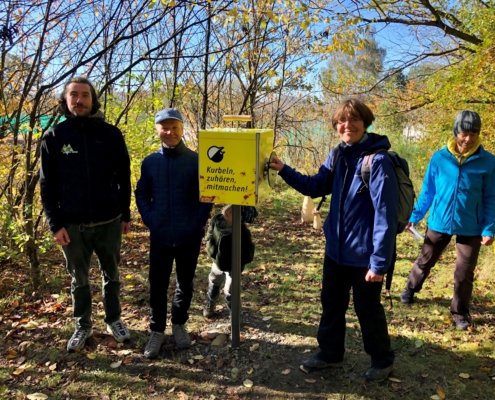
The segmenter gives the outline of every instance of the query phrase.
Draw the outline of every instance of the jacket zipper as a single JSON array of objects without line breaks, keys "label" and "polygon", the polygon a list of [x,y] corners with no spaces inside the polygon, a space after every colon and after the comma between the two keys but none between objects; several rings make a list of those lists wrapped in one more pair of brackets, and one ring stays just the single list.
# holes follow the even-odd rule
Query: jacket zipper
[{"label": "jacket zipper", "polygon": [[[456,201],[458,193],[459,185],[460,185],[461,169],[463,164],[459,163],[458,172],[453,201],[455,202],[452,204],[453,210],[454,212],[456,208]],[[451,223],[450,221],[451,227],[451,231],[454,232],[455,214],[453,211],[451,214]],[[461,161],[462,157],[461,155],[460,159]]]},{"label": "jacket zipper", "polygon": [[343,194],[346,182],[346,180],[348,173],[348,167],[346,161],[344,157],[344,163],[346,167],[344,177],[342,188],[339,199],[339,209],[338,224],[337,228],[338,242],[339,246],[338,247],[338,265],[341,265],[341,263],[342,235],[340,235],[340,230],[342,225],[341,221],[343,213],[342,210],[342,206]]},{"label": "jacket zipper", "polygon": [[174,218],[174,217],[171,206],[172,203],[171,200],[172,193],[171,188],[171,180],[173,176],[172,173],[172,169],[171,154],[165,155],[165,150],[164,148],[163,153],[166,158],[168,173],[168,181],[167,179],[168,193],[167,200],[169,204],[168,203],[168,207],[170,215],[171,222],[170,227],[171,225],[172,236],[174,239],[173,243],[173,247],[177,246],[176,245],[175,240],[174,225],[175,227]]},{"label": "jacket zipper", "polygon": [[[86,133],[82,132],[84,142],[85,154],[86,163],[87,177],[88,190],[89,214],[89,222],[94,222],[93,219],[92,207],[91,192],[91,181],[90,177],[89,160],[88,147],[87,142],[87,138]],[[81,123],[81,128],[84,128],[83,123]]]}]

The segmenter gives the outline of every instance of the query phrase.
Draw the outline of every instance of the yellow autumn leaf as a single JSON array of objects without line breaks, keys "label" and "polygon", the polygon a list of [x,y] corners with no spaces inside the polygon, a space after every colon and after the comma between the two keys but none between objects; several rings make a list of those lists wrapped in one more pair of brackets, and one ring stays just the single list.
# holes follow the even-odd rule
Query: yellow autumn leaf
[{"label": "yellow autumn leaf", "polygon": [[470,375],[466,373],[460,373],[459,376],[460,377],[464,379],[469,379],[470,377]]},{"label": "yellow autumn leaf", "polygon": [[250,348],[250,350],[251,352],[257,350],[259,347],[259,343],[257,343],[253,344]]},{"label": "yellow autumn leaf", "polygon": [[253,382],[251,380],[247,379],[246,378],[243,383],[245,387],[250,388],[253,386]]},{"label": "yellow autumn leaf", "polygon": [[125,278],[128,279],[128,280],[133,278],[133,276],[129,274],[128,275],[127,274]]},{"label": "yellow autumn leaf", "polygon": [[442,387],[438,385],[436,390],[438,395],[442,400],[445,399],[446,396],[444,391]]},{"label": "yellow autumn leaf", "polygon": [[89,353],[85,356],[87,356],[87,358],[91,359],[95,359],[97,355],[95,354],[97,353]]}]

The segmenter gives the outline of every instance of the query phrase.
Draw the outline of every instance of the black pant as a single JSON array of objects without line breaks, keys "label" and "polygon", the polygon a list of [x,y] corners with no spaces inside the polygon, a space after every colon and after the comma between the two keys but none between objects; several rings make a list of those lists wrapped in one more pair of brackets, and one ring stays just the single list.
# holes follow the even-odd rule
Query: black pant
[{"label": "black pant", "polygon": [[[474,273],[481,245],[481,236],[466,236],[456,235],[456,244],[457,256],[454,273],[454,292],[451,304],[450,311],[452,315],[459,315],[465,318],[469,317],[469,306],[472,294],[474,277]],[[407,289],[414,292],[419,292],[422,288],[424,282],[439,259],[443,251],[451,240],[452,235],[441,233],[428,229],[421,252],[414,264],[407,281]]]},{"label": "black pant", "polygon": [[173,324],[184,324],[189,318],[188,313],[193,293],[193,279],[194,277],[201,245],[201,240],[177,246],[167,246],[155,241],[151,241],[150,246],[150,269],[149,273],[150,289],[150,305],[151,309],[150,322],[150,330],[158,332],[163,332],[166,326],[167,310],[167,293],[174,259],[176,266],[176,288],[171,310]]},{"label": "black pant", "polygon": [[385,368],[393,364],[394,358],[394,353],[391,348],[385,312],[381,302],[381,290],[383,282],[366,282],[365,277],[369,268],[353,267],[339,265],[325,255],[323,274],[323,280],[321,296],[323,311],[317,337],[320,348],[319,358],[326,362],[339,362],[343,360],[345,349],[345,342],[346,322],[345,315],[349,304],[351,287],[353,292],[354,307],[360,323],[365,351],[371,356],[371,366],[377,368]]}]

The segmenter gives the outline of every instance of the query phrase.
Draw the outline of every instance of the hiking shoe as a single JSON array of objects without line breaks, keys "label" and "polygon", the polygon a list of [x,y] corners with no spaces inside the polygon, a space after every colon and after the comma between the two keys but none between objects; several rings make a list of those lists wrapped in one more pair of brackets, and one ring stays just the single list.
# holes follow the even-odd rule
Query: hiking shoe
[{"label": "hiking shoe", "polygon": [[206,318],[212,318],[215,314],[215,309],[216,301],[210,300],[208,297],[205,304],[205,305],[203,309],[203,316]]},{"label": "hiking shoe", "polygon": [[84,347],[86,340],[93,335],[93,330],[76,329],[71,338],[68,342],[67,347],[68,352],[72,352],[80,350]]},{"label": "hiking shoe", "polygon": [[389,374],[391,373],[393,369],[393,365],[390,366],[385,368],[375,368],[373,367],[368,370],[365,375],[366,380],[369,381],[379,382],[383,381],[388,378]]},{"label": "hiking shoe", "polygon": [[471,322],[470,324],[469,320],[462,316],[457,314],[453,316],[453,317],[455,324],[457,330],[462,330],[460,331],[467,330],[470,325],[471,327]]},{"label": "hiking shoe", "polygon": [[148,342],[145,348],[144,356],[149,359],[156,358],[160,352],[162,346],[165,341],[165,334],[162,332],[151,331]]},{"label": "hiking shoe", "polygon": [[174,339],[176,346],[180,349],[184,349],[189,348],[191,344],[191,340],[189,334],[186,329],[184,325],[176,324],[172,324],[172,331]]},{"label": "hiking shoe", "polygon": [[130,332],[122,321],[121,319],[120,319],[110,324],[107,324],[107,332],[111,333],[114,337],[117,342],[122,342],[125,340],[130,339]]},{"label": "hiking shoe", "polygon": [[402,303],[407,304],[412,304],[414,301],[414,292],[406,288],[401,294],[400,299]]},{"label": "hiking shoe", "polygon": [[322,370],[328,368],[335,368],[343,366],[343,362],[326,362],[320,359],[317,354],[314,354],[310,359],[303,362],[302,365],[306,371],[317,371]]}]

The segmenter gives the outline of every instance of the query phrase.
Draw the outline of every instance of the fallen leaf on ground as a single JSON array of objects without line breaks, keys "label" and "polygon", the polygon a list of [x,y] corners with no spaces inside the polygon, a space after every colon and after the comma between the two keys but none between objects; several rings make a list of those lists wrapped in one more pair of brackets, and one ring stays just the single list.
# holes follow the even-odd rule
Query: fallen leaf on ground
[{"label": "fallen leaf on ground", "polygon": [[91,359],[95,359],[97,355],[95,354],[97,353],[88,353],[87,356],[87,358]]},{"label": "fallen leaf on ground", "polygon": [[438,395],[442,400],[445,399],[446,396],[444,391],[442,387],[438,385],[436,390]]},{"label": "fallen leaf on ground", "polygon": [[285,375],[289,374],[291,370],[290,369],[286,369],[281,372],[284,376]]},{"label": "fallen leaf on ground", "polygon": [[309,369],[308,371],[303,365],[300,365],[300,370],[306,373],[307,374],[309,373]]},{"label": "fallen leaf on ground", "polygon": [[26,369],[25,365],[21,366],[12,372],[13,375],[19,375],[23,373]]},{"label": "fallen leaf on ground", "polygon": [[122,360],[119,360],[110,364],[110,367],[115,369],[116,368],[120,367],[122,363]]},{"label": "fallen leaf on ground", "polygon": [[48,399],[48,396],[42,393],[35,393],[27,395],[27,399],[31,400],[44,399]]},{"label": "fallen leaf on ground", "polygon": [[132,358],[128,358],[123,360],[123,364],[129,364],[133,362],[133,359]]},{"label": "fallen leaf on ground", "polygon": [[270,316],[265,316],[267,317],[263,317],[262,320],[264,321],[268,321],[272,319],[274,317]]},{"label": "fallen leaf on ground", "polygon": [[316,383],[316,379],[305,379],[306,382],[309,383],[313,384]]},{"label": "fallen leaf on ground", "polygon": [[253,386],[253,382],[251,380],[247,379],[243,381],[243,383],[245,387],[251,388]]},{"label": "fallen leaf on ground", "polygon": [[247,373],[249,375],[251,375],[254,371],[254,369],[252,368],[248,370]]},{"label": "fallen leaf on ground", "polygon": [[259,347],[260,346],[259,343],[257,343],[253,344],[250,348],[250,350],[251,352],[257,350]]},{"label": "fallen leaf on ground", "polygon": [[401,380],[400,380],[396,378],[389,377],[388,379],[392,382],[401,383]]},{"label": "fallen leaf on ground", "polygon": [[466,373],[460,373],[459,376],[460,377],[464,379],[469,379],[470,377],[470,375]]}]

